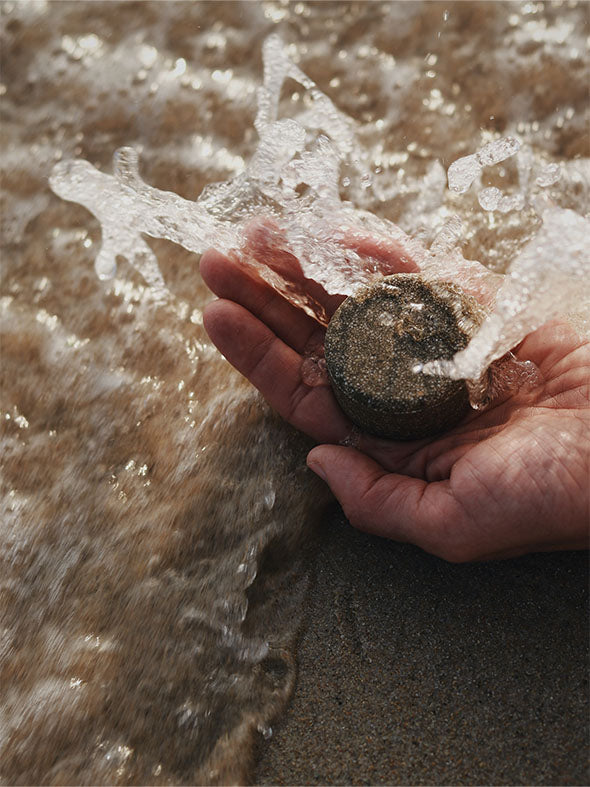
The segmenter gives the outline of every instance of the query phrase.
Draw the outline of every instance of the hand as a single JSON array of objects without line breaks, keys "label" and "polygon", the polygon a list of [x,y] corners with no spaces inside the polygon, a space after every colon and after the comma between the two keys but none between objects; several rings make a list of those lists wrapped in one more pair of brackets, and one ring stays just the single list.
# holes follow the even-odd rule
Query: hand
[{"label": "hand", "polygon": [[[212,250],[202,255],[201,270],[204,280],[220,299],[208,305],[204,317],[205,329],[224,356],[259,389],[269,403],[282,417],[320,443],[308,454],[308,466],[326,481],[353,526],[374,534],[417,545],[451,562],[516,556],[527,552],[586,548],[590,512],[590,342],[581,340],[566,322],[549,323],[528,336],[515,351],[517,358],[532,360],[541,372],[542,382],[534,390],[520,393],[482,412],[473,410],[460,425],[439,437],[411,442],[395,442],[362,435],[353,447],[341,445],[351,434],[354,427],[338,406],[329,386],[308,387],[300,377],[304,348],[323,341],[325,328],[270,288],[253,270]],[[258,227],[252,245],[258,258],[290,275],[296,287],[312,289],[314,298],[331,315],[342,298],[326,295],[317,285],[305,279],[295,257],[264,246],[264,232]],[[392,249],[389,270],[395,269],[395,253]]]}]

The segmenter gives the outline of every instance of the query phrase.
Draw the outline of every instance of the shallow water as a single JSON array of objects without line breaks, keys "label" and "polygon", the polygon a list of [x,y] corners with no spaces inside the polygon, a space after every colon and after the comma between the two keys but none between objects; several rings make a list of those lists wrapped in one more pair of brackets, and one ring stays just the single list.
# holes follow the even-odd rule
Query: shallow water
[{"label": "shallow water", "polygon": [[[293,60],[353,119],[371,155],[371,183],[351,173],[342,193],[429,244],[449,217],[458,214],[463,254],[501,272],[538,230],[539,219],[531,204],[518,211],[485,211],[480,204],[483,187],[514,195],[533,174],[559,207],[588,212],[586,7],[580,3],[494,3],[52,3],[5,3],[2,8],[2,451],[0,683],[0,780],[10,783],[179,783],[244,781],[249,775],[256,738],[267,736],[293,689],[296,633],[308,574],[304,550],[320,503],[318,482],[305,470],[305,441],[279,422],[211,347],[202,327],[201,310],[210,297],[197,275],[197,257],[164,240],[148,240],[172,297],[164,306],[124,260],[113,282],[100,283],[92,270],[100,240],[99,225],[87,211],[52,194],[47,180],[56,161],[80,157],[109,173],[114,150],[126,144],[140,149],[142,178],[153,186],[194,200],[206,184],[240,174],[256,147],[256,93],[262,74],[261,47],[269,32],[279,31]],[[517,136],[533,164],[513,158],[485,170],[481,183],[462,193],[447,190],[445,171],[453,161],[500,137]],[[283,94],[282,109],[299,111],[303,93],[295,84]],[[553,164],[559,164],[560,178],[551,183]]]}]

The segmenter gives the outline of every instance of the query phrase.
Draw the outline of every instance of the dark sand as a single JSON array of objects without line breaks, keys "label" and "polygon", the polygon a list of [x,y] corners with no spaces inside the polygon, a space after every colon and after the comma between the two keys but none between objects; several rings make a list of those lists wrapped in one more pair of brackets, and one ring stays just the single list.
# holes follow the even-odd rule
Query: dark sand
[{"label": "dark sand", "polygon": [[328,525],[317,556],[317,579],[309,602],[308,623],[298,649],[299,675],[295,696],[285,717],[275,726],[273,739],[264,745],[256,779],[264,784],[589,784],[588,760],[588,565],[586,553],[542,554],[493,563],[451,565],[410,546],[394,544],[356,532],[338,515]]}]

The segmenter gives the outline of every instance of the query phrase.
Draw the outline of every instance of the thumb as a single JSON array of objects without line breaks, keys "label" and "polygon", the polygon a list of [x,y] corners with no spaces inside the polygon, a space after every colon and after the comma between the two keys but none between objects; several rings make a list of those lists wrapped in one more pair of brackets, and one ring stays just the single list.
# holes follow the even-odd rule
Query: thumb
[{"label": "thumb", "polygon": [[400,541],[416,541],[416,530],[421,514],[421,504],[427,484],[422,480],[388,472],[370,457],[351,447],[321,445],[316,447],[308,454],[307,463],[311,470],[324,479],[342,507],[346,516],[353,526],[368,532]]},{"label": "thumb", "polygon": [[459,562],[471,559],[467,541],[469,522],[452,492],[448,480],[428,483],[420,479],[389,472],[371,458],[351,447],[321,445],[314,448],[307,456],[307,465],[326,482],[341,505],[347,518],[354,527],[373,534],[403,542],[410,542],[444,559]]}]

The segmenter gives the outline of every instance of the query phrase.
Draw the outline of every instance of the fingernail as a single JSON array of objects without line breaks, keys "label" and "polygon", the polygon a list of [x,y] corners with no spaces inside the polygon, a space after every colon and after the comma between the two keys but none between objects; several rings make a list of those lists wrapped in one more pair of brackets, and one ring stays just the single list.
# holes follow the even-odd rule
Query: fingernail
[{"label": "fingernail", "polygon": [[326,481],[327,479],[325,471],[321,464],[314,460],[310,462],[308,460],[308,467],[323,480]]}]

